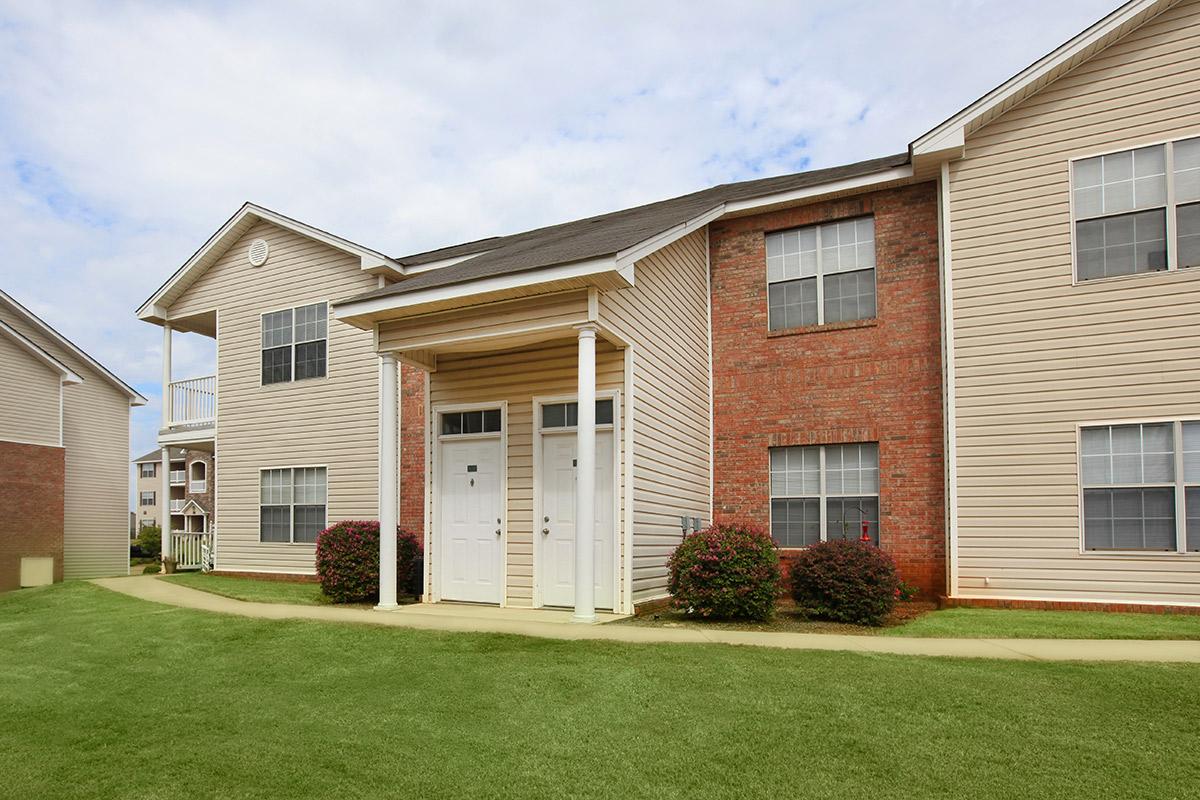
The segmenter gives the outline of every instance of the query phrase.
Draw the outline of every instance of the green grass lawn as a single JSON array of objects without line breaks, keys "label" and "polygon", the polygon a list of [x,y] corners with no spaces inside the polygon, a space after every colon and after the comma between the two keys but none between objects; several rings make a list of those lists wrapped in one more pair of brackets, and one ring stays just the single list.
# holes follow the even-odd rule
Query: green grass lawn
[{"label": "green grass lawn", "polygon": [[547,798],[866,797],[887,793],[914,798],[1165,798],[1193,796],[1200,781],[1200,668],[1185,665],[1089,664],[957,660],[696,645],[637,645],[443,633],[319,622],[255,620],[150,604],[80,582],[0,594],[0,794],[15,798],[346,798],[415,797]]},{"label": "green grass lawn", "polygon": [[184,572],[158,578],[184,586],[244,601],[306,605],[323,605],[331,602],[322,592],[319,584],[253,579],[209,574],[198,572]]},{"label": "green grass lawn", "polygon": [[881,635],[913,637],[1101,639],[1200,639],[1200,615],[1124,613],[954,608],[929,613],[898,627],[881,629]]}]

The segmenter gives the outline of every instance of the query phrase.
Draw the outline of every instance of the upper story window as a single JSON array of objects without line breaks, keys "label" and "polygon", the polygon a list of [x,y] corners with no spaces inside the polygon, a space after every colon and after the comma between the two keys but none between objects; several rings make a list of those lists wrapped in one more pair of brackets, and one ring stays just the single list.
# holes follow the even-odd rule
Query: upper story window
[{"label": "upper story window", "polygon": [[327,303],[318,303],[269,313],[262,315],[262,385],[326,376],[327,362]]},{"label": "upper story window", "polygon": [[1072,163],[1071,176],[1076,273],[1078,281],[1200,266],[1200,137],[1082,159]]},{"label": "upper story window", "polygon": [[149,463],[142,463],[139,465],[140,471],[140,477],[145,478],[153,478],[157,475],[156,463],[151,462]]},{"label": "upper story window", "polygon": [[766,235],[769,329],[774,330],[852,320],[872,318],[876,315],[874,220],[871,216],[773,233]]},{"label": "upper story window", "polygon": [[1081,466],[1083,493],[1083,547],[1087,551],[1130,550],[1178,552],[1200,551],[1200,422],[1157,422],[1153,423],[1088,427],[1081,430]]},{"label": "upper story window", "polygon": [[156,504],[155,501],[156,495],[154,491],[144,491],[139,493],[140,506],[152,506]]},{"label": "upper story window", "polygon": [[876,545],[879,541],[879,452],[877,443],[837,445],[777,447],[770,450],[771,535],[779,547],[804,547],[823,540],[839,539],[858,540],[862,535],[865,521],[867,534]]}]

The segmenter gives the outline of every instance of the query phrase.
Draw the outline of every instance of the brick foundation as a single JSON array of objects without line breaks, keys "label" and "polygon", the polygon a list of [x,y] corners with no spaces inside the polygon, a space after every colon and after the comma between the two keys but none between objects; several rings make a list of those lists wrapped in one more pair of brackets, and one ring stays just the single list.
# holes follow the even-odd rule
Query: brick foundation
[{"label": "brick foundation", "polygon": [[0,591],[18,588],[20,583],[20,564],[23,557],[50,557],[54,559],[54,581],[61,581],[63,577],[63,556],[65,451],[59,447],[15,443],[0,441]]},{"label": "brick foundation", "polygon": [[315,575],[311,575],[287,573],[273,573],[215,570],[211,574],[220,576],[279,582],[300,583],[319,583],[319,578]]},{"label": "brick foundation", "polygon": [[[880,453],[880,545],[895,557],[901,577],[932,598],[944,591],[945,562],[941,356],[936,184],[926,183],[714,223],[710,229],[714,399],[714,506],[716,519],[744,519],[769,526],[769,447],[878,441]],[[765,232],[870,214],[875,216],[877,319],[768,332]]]},{"label": "brick foundation", "polygon": [[1114,602],[1084,602],[1066,601],[953,598],[941,596],[937,599],[939,608],[978,608],[1069,611],[1084,611],[1161,614],[1170,613],[1200,615],[1200,607],[1192,606],[1180,606]]}]

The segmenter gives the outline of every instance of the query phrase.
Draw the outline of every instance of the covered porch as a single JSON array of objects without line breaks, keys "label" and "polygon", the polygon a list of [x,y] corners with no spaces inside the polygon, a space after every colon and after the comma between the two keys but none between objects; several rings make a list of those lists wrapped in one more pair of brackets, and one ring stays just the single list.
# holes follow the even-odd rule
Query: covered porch
[{"label": "covered porch", "polygon": [[[628,457],[632,452],[632,413],[628,403],[633,351],[628,343],[600,319],[597,288],[583,288],[420,313],[421,307],[373,318],[381,367],[380,445],[380,521],[385,531],[396,525],[399,485],[397,441],[401,422],[395,400],[400,362],[427,372],[425,412],[425,602],[568,611],[575,622],[596,622],[599,613],[622,614],[633,611],[629,573],[631,519]],[[396,582],[384,572],[380,608],[395,608],[395,598],[386,591]],[[381,564],[395,564],[384,540]]]}]

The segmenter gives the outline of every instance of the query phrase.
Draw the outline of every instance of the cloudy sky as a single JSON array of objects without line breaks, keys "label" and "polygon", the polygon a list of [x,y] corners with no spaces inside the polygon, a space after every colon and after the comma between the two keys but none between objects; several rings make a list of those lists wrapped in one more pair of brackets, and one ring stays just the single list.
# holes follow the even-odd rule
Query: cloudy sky
[{"label": "cloudy sky", "polygon": [[[786,173],[903,151],[909,141],[1113,9],[1117,0],[793,0],[789,2],[621,2],[265,2],[105,3],[0,0],[0,286],[153,399],[134,414],[133,453],[152,449],[159,413],[160,330],[134,319],[134,311],[244,200],[251,200],[395,255],[663,199],[720,182]],[[175,345],[176,378],[212,372],[212,341],[180,336]]]}]

